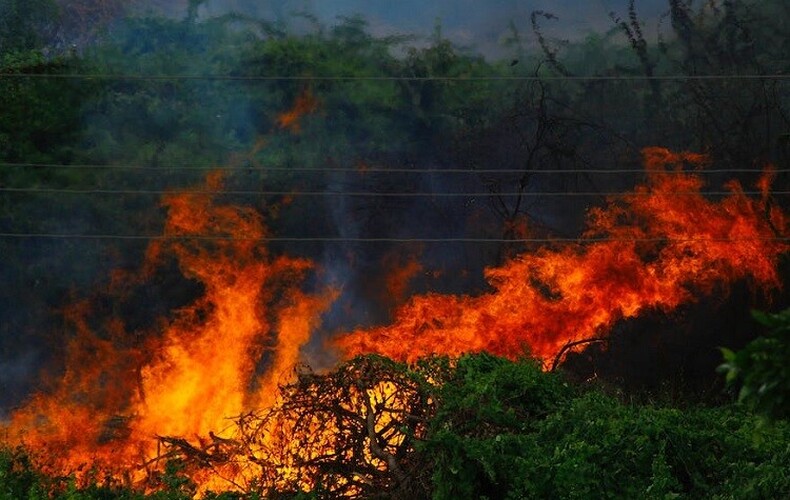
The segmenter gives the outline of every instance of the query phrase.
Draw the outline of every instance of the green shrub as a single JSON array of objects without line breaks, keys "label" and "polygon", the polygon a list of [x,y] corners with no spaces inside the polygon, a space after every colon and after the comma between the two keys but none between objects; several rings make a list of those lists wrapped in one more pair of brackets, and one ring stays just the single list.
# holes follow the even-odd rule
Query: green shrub
[{"label": "green shrub", "polygon": [[12,500],[28,498],[39,498],[44,495],[44,489],[42,483],[42,478],[34,469],[27,454],[20,448],[0,448],[0,500]]},{"label": "green shrub", "polygon": [[431,426],[432,431],[423,450],[434,459],[434,498],[728,498],[775,498],[790,490],[790,479],[786,466],[790,461],[790,428],[784,423],[761,427],[759,418],[738,408],[678,409],[625,403],[597,391],[576,392],[567,387],[557,374],[543,373],[531,362],[514,363],[484,355],[461,359],[456,375],[441,389],[442,406]]},{"label": "green shrub", "polygon": [[751,342],[737,352],[722,347],[725,362],[719,367],[719,371],[725,373],[728,384],[741,383],[738,400],[756,411],[773,418],[790,418],[790,307],[779,313],[773,314],[753,311],[754,319],[769,329],[767,333]]},{"label": "green shrub", "polygon": [[434,482],[436,498],[471,498],[479,496],[502,498],[517,476],[529,473],[523,466],[521,458],[535,452],[535,443],[525,437],[535,430],[538,424],[571,397],[572,390],[558,375],[543,373],[537,363],[530,360],[514,363],[485,353],[460,358],[454,374],[439,390],[440,407],[428,433],[430,437],[422,450],[433,456],[435,464]]}]

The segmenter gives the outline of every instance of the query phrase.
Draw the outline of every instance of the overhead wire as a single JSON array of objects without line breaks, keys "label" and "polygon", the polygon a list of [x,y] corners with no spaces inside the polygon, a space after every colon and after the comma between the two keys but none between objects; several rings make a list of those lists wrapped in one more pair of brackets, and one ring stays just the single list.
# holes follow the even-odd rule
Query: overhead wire
[{"label": "overhead wire", "polygon": [[[95,169],[133,171],[192,171],[205,172],[209,171],[230,172],[301,172],[332,173],[358,173],[363,175],[368,173],[463,174],[528,174],[545,175],[568,174],[642,174],[647,173],[682,174],[758,173],[762,171],[754,168],[729,168],[682,170],[653,170],[641,168],[585,169],[581,168],[525,170],[497,168],[482,168],[478,169],[462,168],[417,168],[397,167],[391,168],[362,166],[358,167],[286,167],[253,165],[245,166],[231,166],[172,164],[153,166],[130,164],[121,165],[101,164],[65,164],[43,163],[0,162],[0,167],[21,168],[62,169],[66,170]],[[790,173],[790,169],[770,169],[776,173]]]},{"label": "overhead wire", "polygon": [[[565,197],[626,196],[652,196],[657,193],[649,191],[620,192],[572,191],[535,191],[501,192],[492,191],[482,192],[392,192],[370,191],[292,191],[224,190],[182,190],[178,189],[160,190],[118,189],[77,189],[55,188],[20,188],[0,187],[0,193],[49,194],[82,195],[190,195],[220,196],[225,195],[248,196],[326,197],[331,196],[368,197],[437,198],[468,197]],[[702,194],[708,196],[731,196],[733,191],[669,191],[660,193],[661,195],[684,196],[693,196]],[[761,191],[737,191],[738,194],[754,196],[765,194]],[[771,191],[770,195],[789,195],[790,191]]]},{"label": "overhead wire", "polygon": [[[202,80],[209,81],[439,81],[466,82],[497,81],[597,81],[780,80],[790,80],[790,74],[694,75],[661,75],[511,76],[498,75],[480,76],[364,76],[200,75],[154,75],[69,73],[63,74],[39,73],[0,73],[0,79],[80,79],[103,80],[154,81]],[[244,238],[200,235],[194,236],[88,234],[22,233],[2,232],[0,238],[158,240],[184,239],[195,240],[259,240],[269,242],[372,242],[485,243],[584,243],[608,241],[643,242],[775,241],[788,242],[790,238],[761,238],[719,239],[701,238],[683,239],[649,238],[618,239],[612,238],[400,238],[286,237],[258,238]],[[229,190],[225,191],[180,190],[83,189],[35,188],[17,188],[1,187],[0,192],[43,194],[93,194],[152,195],[175,194],[202,195],[315,196],[400,197],[500,197],[621,196],[627,194],[620,192],[476,192],[456,193],[388,192],[282,191]],[[10,167],[160,171],[165,170],[271,171],[310,172],[404,173],[467,174],[524,174],[524,171],[509,169],[466,169],[345,167],[336,168],[310,167],[274,167],[250,166],[228,167],[181,165],[150,166],[140,165],[109,165],[87,164],[67,165],[48,163],[13,163],[3,162],[0,166]],[[652,173],[644,169],[548,169],[527,172],[531,174],[605,174]],[[694,170],[693,174],[740,173],[756,173],[757,169],[726,169]],[[712,191],[701,194],[712,196],[733,195],[732,191]],[[696,195],[701,193],[695,191],[663,193],[674,195]],[[762,195],[762,191],[740,191],[745,195]],[[788,195],[790,191],[775,191],[771,195]],[[684,171],[659,171],[666,174],[687,173]],[[648,192],[633,192],[628,195],[653,194]],[[780,169],[773,172],[786,173],[790,169]]]},{"label": "overhead wire", "polygon": [[33,239],[77,239],[122,240],[209,241],[242,241],[312,243],[328,242],[347,243],[544,243],[574,243],[578,244],[608,242],[661,243],[727,242],[790,242],[790,237],[756,238],[618,238],[610,237],[570,238],[564,237],[546,238],[440,238],[354,237],[249,237],[210,235],[131,235],[109,234],[72,234],[50,233],[24,233],[2,232],[0,238]]},{"label": "overhead wire", "polygon": [[473,76],[469,75],[447,76],[436,75],[432,76],[386,75],[377,76],[351,75],[316,76],[302,75],[200,75],[181,74],[165,75],[76,73],[22,73],[0,72],[0,78],[53,79],[117,80],[138,81],[187,81],[191,80],[252,82],[257,81],[423,81],[477,82],[482,81],[666,81],[691,80],[790,80],[790,74],[779,73],[773,74],[744,74],[730,75],[720,74],[698,75],[503,75]]}]

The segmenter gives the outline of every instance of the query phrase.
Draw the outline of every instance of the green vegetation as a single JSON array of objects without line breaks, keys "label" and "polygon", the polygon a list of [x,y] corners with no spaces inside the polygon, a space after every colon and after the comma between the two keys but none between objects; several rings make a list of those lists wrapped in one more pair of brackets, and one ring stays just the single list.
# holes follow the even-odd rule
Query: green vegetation
[{"label": "green vegetation", "polygon": [[511,363],[487,356],[476,356],[460,359],[454,378],[441,388],[443,404],[432,423],[432,434],[425,446],[434,461],[434,498],[758,498],[781,496],[790,486],[786,470],[790,455],[787,421],[767,427],[758,425],[759,418],[734,407],[681,409],[623,402],[600,391],[568,386],[558,375],[542,373],[531,362]]},{"label": "green vegetation", "polygon": [[[555,80],[556,76],[623,76],[776,75],[788,71],[782,23],[790,15],[780,2],[729,2],[721,9],[693,9],[671,1],[673,19],[657,43],[644,38],[636,13],[614,21],[611,31],[562,44],[543,35],[540,15],[532,20],[538,49],[526,50],[528,35],[514,30],[510,42],[519,64],[487,60],[444,39],[440,27],[428,42],[401,37],[375,37],[361,17],[349,17],[333,27],[317,25],[297,36],[272,23],[231,15],[199,20],[194,14],[198,1],[182,20],[140,14],[97,24],[98,33],[64,32],[69,13],[51,1],[24,3],[6,0],[0,25],[0,185],[11,188],[150,189],[192,186],[200,180],[200,167],[251,166],[286,170],[235,172],[227,182],[242,189],[263,186],[270,190],[319,190],[342,181],[351,190],[360,186],[385,190],[415,186],[415,177],[403,174],[363,179],[334,175],[334,169],[359,166],[511,169],[513,176],[439,177],[433,183],[462,183],[468,191],[513,192],[559,189],[602,190],[601,182],[576,173],[572,169],[634,167],[641,147],[656,145],[711,153],[716,166],[760,169],[765,161],[784,167],[790,159],[785,138],[790,127],[787,81],[769,78],[741,80]],[[0,205],[4,231],[45,233],[64,223],[63,213],[80,213],[80,222],[99,234],[136,234],[158,228],[162,215],[149,195],[93,196],[88,210],[75,196],[4,192]],[[518,197],[491,201],[484,227],[509,228],[524,217],[548,231],[565,231],[567,222],[578,223],[580,212],[550,198],[538,209]],[[314,221],[316,229],[332,229],[334,222],[320,200],[302,198],[280,223],[283,233],[298,227],[305,213],[326,214]],[[277,117],[308,91],[318,107],[300,122],[299,133],[277,127]],[[399,226],[397,202],[379,211],[357,206],[362,218],[396,214],[378,225]],[[479,217],[461,200],[436,207],[457,219]],[[308,177],[286,171],[290,167],[312,167],[326,170]],[[568,174],[533,176],[542,169],[570,170]],[[487,80],[478,77],[539,77],[535,80]],[[318,78],[314,80],[282,80],[277,77]],[[63,42],[69,33],[79,47]],[[635,178],[618,177],[625,186]],[[134,217],[115,216],[133,210]]]},{"label": "green vegetation", "polygon": [[[734,176],[750,187],[768,162],[784,172],[775,179],[779,191],[788,190],[790,162],[790,81],[772,76],[790,73],[790,8],[785,0],[721,2],[721,7],[695,9],[680,1],[668,1],[670,15],[659,41],[644,36],[635,8],[613,22],[611,30],[568,42],[549,39],[540,28],[549,15],[533,15],[533,33],[511,33],[512,58],[494,62],[450,43],[438,30],[429,41],[375,36],[361,17],[351,17],[330,28],[305,19],[311,27],[297,36],[278,25],[235,15],[204,19],[196,15],[197,1],[182,20],[145,14],[107,19],[88,28],[72,19],[53,0],[0,0],[0,189],[0,232],[15,234],[159,235],[164,219],[157,191],[199,186],[208,169],[228,166],[225,182],[229,189],[278,191],[281,195],[234,197],[268,215],[273,234],[285,236],[412,237],[424,235],[513,238],[519,221],[527,220],[534,235],[574,235],[585,205],[550,198],[535,204],[525,196],[500,197],[496,194],[548,191],[609,192],[631,187],[641,174],[594,178],[578,170],[636,168],[641,147],[657,145],[709,153],[717,167],[745,169],[745,173],[706,176],[711,189]],[[421,422],[403,426],[402,468],[378,475],[360,444],[370,437],[350,423],[346,441],[376,491],[442,498],[782,498],[790,489],[790,311],[754,315],[768,330],[741,350],[723,349],[725,378],[737,389],[739,402],[710,408],[688,400],[678,407],[633,402],[628,396],[574,382],[558,373],[544,373],[528,358],[515,363],[483,354],[414,367],[372,358],[351,361],[328,374],[304,379],[285,389],[295,409],[313,415],[322,387],[346,387],[361,372],[371,374],[366,391],[384,377],[408,391]],[[145,241],[111,239],[0,238],[0,363],[32,353],[57,367],[59,347],[72,333],[56,313],[82,290],[108,278],[110,269],[137,267]],[[73,478],[51,477],[36,469],[25,449],[0,450],[0,499],[190,498],[195,490],[188,455],[165,465],[159,492],[147,495],[104,480],[77,486]],[[170,274],[128,302],[105,304],[96,314],[115,315],[136,337],[124,341],[144,345],[134,325],[155,323],[195,290],[174,268]],[[483,287],[467,277],[506,254],[500,244],[425,254],[454,292]],[[344,285],[363,301],[379,283],[366,262],[380,262],[387,249],[346,247],[339,251],[317,242],[311,246],[274,245],[272,251],[304,255],[320,262],[350,255],[361,270]],[[303,191],[421,192],[436,189],[490,193],[489,197],[437,199],[418,207],[397,198],[356,199],[288,196]],[[292,130],[277,122],[303,95],[317,103]],[[30,387],[10,378],[0,403],[17,403]],[[330,485],[347,469],[312,468],[304,474]],[[125,195],[34,192],[46,189],[151,191]],[[207,494],[207,499],[256,498],[273,492],[263,487],[245,494]],[[500,178],[481,171],[462,179],[441,170],[483,171],[493,168],[513,171]],[[433,169],[431,178],[412,176],[410,169]],[[367,172],[369,168],[394,169],[386,177]],[[293,498],[310,497],[294,487]],[[308,175],[296,168],[318,169]]]},{"label": "green vegetation", "polygon": [[742,350],[735,352],[726,348],[722,348],[725,361],[718,370],[725,373],[729,384],[741,383],[737,399],[755,410],[770,417],[786,419],[790,417],[790,308],[776,314],[769,314],[757,311],[753,311],[754,318],[768,329],[767,333],[746,345]]},{"label": "green vegetation", "polygon": [[[410,498],[635,498],[779,498],[790,489],[787,465],[790,461],[790,425],[785,419],[766,424],[739,406],[677,408],[625,402],[594,388],[569,384],[560,374],[544,372],[530,359],[513,362],[483,354],[460,358],[451,369],[444,360],[434,360],[412,368],[374,357],[355,360],[324,376],[309,375],[285,390],[285,397],[276,412],[321,412],[322,419],[353,422],[352,408],[361,418],[368,412],[387,412],[386,403],[365,409],[353,404],[349,375],[360,384],[384,380],[394,383],[401,394],[431,394],[431,399],[408,397],[410,415],[428,411],[428,429],[407,431],[414,445],[400,444],[397,459],[402,476],[390,467],[371,476],[378,485],[375,492],[394,495],[407,491]],[[190,498],[194,491],[186,462],[169,461],[160,480],[162,491],[146,496],[118,486],[96,484],[76,489],[71,479],[47,477],[36,471],[21,449],[0,452],[0,498],[43,498],[51,491],[60,499],[143,498],[168,499]],[[353,442],[365,443],[366,430],[350,426],[341,432],[349,447],[342,462],[333,461],[334,452],[299,463],[299,453],[308,453],[304,448],[295,448],[294,467],[325,485],[342,483],[363,473],[365,450]],[[264,489],[243,493],[206,494],[205,498],[249,498],[270,497],[275,491]],[[427,384],[426,377],[432,376],[435,384]]]}]

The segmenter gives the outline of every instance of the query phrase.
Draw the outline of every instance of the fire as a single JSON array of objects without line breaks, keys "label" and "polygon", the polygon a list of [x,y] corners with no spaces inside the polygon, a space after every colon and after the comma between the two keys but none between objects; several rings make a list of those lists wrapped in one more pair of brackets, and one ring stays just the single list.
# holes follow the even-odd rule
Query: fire
[{"label": "fire", "polygon": [[293,107],[289,110],[279,115],[277,119],[277,124],[279,128],[288,130],[292,133],[296,133],[300,132],[301,128],[300,122],[303,117],[316,111],[319,105],[318,101],[308,89],[301,92],[297,97]]},{"label": "fire", "polygon": [[[197,301],[173,313],[150,331],[134,332],[117,317],[97,327],[92,321],[89,301],[77,302],[64,315],[73,332],[66,349],[65,370],[50,390],[34,395],[26,405],[14,413],[5,433],[10,444],[25,444],[48,472],[84,477],[92,467],[130,485],[156,489],[156,472],[163,456],[193,456],[200,465],[189,471],[200,491],[242,489],[251,484],[308,489],[317,483],[340,495],[384,490],[382,470],[405,476],[397,457],[405,456],[423,430],[435,403],[411,377],[398,373],[385,358],[357,358],[329,375],[293,374],[303,347],[319,327],[321,315],[338,295],[333,289],[309,294],[302,285],[314,266],[309,260],[271,255],[264,244],[269,235],[260,214],[254,209],[221,204],[202,191],[222,191],[222,176],[212,173],[198,192],[167,194],[162,201],[168,214],[163,237],[150,243],[143,268],[137,275],[117,273],[111,281],[113,288],[149,279],[166,259],[175,259],[183,275],[203,286]],[[344,360],[368,352],[411,362],[422,356],[485,351],[515,359],[526,349],[539,358],[550,360],[572,341],[605,334],[616,322],[651,309],[668,312],[700,295],[721,290],[736,280],[749,279],[761,290],[781,286],[776,264],[786,248],[787,220],[770,198],[771,171],[757,182],[761,197],[748,198],[737,183],[728,184],[729,194],[718,202],[704,197],[701,177],[682,169],[686,164],[698,168],[708,161],[703,156],[652,148],[644,151],[648,180],[632,192],[611,198],[606,206],[589,210],[588,228],[576,244],[554,244],[517,256],[485,273],[492,290],[477,296],[429,293],[404,299],[410,280],[425,270],[416,260],[396,256],[383,264],[391,269],[385,284],[394,313],[393,324],[345,333],[333,341]],[[315,463],[351,463],[361,479],[355,484],[329,476]],[[298,127],[298,115],[315,107],[309,95],[280,120],[283,127]]]},{"label": "fire", "polygon": [[604,334],[619,320],[634,317],[647,309],[670,311],[704,293],[710,293],[737,280],[749,278],[763,290],[781,285],[777,270],[779,256],[788,250],[781,237],[788,233],[782,210],[769,204],[768,191],[770,172],[757,183],[763,194],[761,199],[749,199],[735,181],[728,185],[730,194],[720,202],[710,201],[701,192],[703,183],[699,176],[682,170],[684,163],[698,168],[707,161],[704,156],[688,153],[676,154],[659,147],[644,150],[648,182],[628,194],[611,198],[607,206],[589,210],[588,229],[576,245],[553,246],[518,255],[500,267],[487,268],[486,277],[493,291],[477,296],[456,296],[431,293],[413,297],[397,311],[394,324],[347,333],[334,341],[346,357],[371,352],[410,362],[431,354],[457,356],[463,353],[484,351],[512,358],[522,355],[526,347],[533,356],[549,361],[571,342]]},{"label": "fire", "polygon": [[[135,482],[146,480],[149,471],[139,470],[129,478],[130,471],[157,458],[157,436],[175,436],[196,441],[232,439],[235,429],[231,418],[255,409],[272,405],[280,385],[299,358],[299,350],[315,329],[322,312],[334,298],[332,290],[313,296],[302,291],[300,285],[312,265],[308,260],[270,256],[262,242],[268,236],[260,215],[253,209],[215,204],[210,195],[173,193],[162,200],[169,213],[162,240],[153,242],[148,249],[145,274],[164,256],[175,256],[185,277],[199,281],[206,289],[199,300],[182,310],[141,348],[121,348],[126,333],[119,323],[113,339],[104,339],[88,327],[86,304],[71,313],[78,333],[69,345],[65,373],[51,394],[39,394],[13,415],[8,431],[10,438],[47,457],[44,464],[59,472],[78,472],[88,464]],[[205,190],[218,190],[221,186],[221,176],[210,175]],[[262,357],[269,361],[264,376],[255,373]]]},{"label": "fire", "polygon": [[261,417],[251,415],[239,420],[240,433],[246,444],[237,454],[248,457],[261,466],[261,471],[276,491],[312,490],[318,484],[331,497],[369,498],[387,491],[396,482],[417,474],[418,465],[403,459],[413,451],[415,440],[425,436],[427,419],[435,410],[435,404],[426,391],[426,387],[413,374],[398,369],[391,360],[378,357],[356,358],[332,372],[325,374],[301,373],[296,382],[285,387],[283,401]]},{"label": "fire", "polygon": [[385,256],[382,263],[386,270],[382,302],[392,309],[401,304],[405,301],[410,283],[419,274],[424,271],[422,264],[419,262],[416,256],[405,256],[393,253]]}]

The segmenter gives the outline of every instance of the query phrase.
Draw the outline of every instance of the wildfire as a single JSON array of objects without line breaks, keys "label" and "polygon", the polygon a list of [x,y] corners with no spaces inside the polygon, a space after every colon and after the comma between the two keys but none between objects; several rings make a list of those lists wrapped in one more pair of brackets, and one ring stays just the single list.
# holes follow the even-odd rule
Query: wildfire
[{"label": "wildfire", "polygon": [[[97,328],[91,324],[89,302],[79,302],[65,314],[75,333],[67,345],[65,371],[52,390],[38,394],[13,415],[6,432],[9,442],[27,445],[50,472],[86,474],[91,466],[125,482],[156,488],[151,481],[164,451],[197,456],[203,466],[191,472],[201,490],[242,488],[264,477],[271,485],[309,488],[320,482],[339,494],[354,494],[377,485],[380,470],[398,471],[403,465],[396,462],[428,417],[412,418],[430,400],[412,380],[387,371],[386,362],[356,362],[326,380],[304,375],[290,388],[289,406],[277,406],[281,388],[300,360],[300,350],[319,327],[321,316],[338,294],[334,290],[306,293],[302,286],[313,265],[307,260],[269,254],[264,243],[268,233],[260,214],[251,208],[218,204],[213,197],[200,193],[171,193],[162,200],[168,214],[163,237],[149,244],[145,265],[138,276],[116,275],[112,287],[149,277],[163,260],[175,258],[183,276],[202,284],[202,296],[149,332],[130,332],[119,318]],[[396,307],[393,324],[346,333],[333,341],[344,360],[369,352],[411,362],[422,356],[485,351],[515,359],[526,349],[539,358],[551,360],[570,342],[604,334],[618,321],[651,309],[667,311],[741,279],[751,279],[758,288],[780,287],[777,262],[786,249],[787,223],[781,210],[769,202],[770,172],[759,180],[760,199],[748,198],[737,183],[728,184],[730,194],[718,202],[703,197],[700,176],[682,170],[684,165],[700,166],[705,157],[653,148],[645,151],[647,182],[630,193],[611,198],[606,206],[589,210],[588,228],[576,245],[550,245],[531,253],[523,253],[485,272],[492,291],[477,296],[426,294],[401,301],[409,280],[424,269],[417,261],[393,259],[387,288]],[[356,485],[321,476],[314,465],[320,460],[354,461],[361,478]],[[223,177],[212,173],[201,191],[221,191]],[[138,334],[147,340],[137,344],[129,339]],[[273,408],[265,419],[254,412]],[[283,117],[282,127],[297,124]]]},{"label": "wildfire", "polygon": [[[316,328],[321,314],[334,298],[332,290],[312,297],[301,290],[300,284],[313,265],[307,260],[269,255],[262,241],[268,235],[259,214],[250,208],[216,205],[210,197],[200,194],[170,194],[162,202],[169,212],[163,239],[152,243],[147,252],[146,270],[167,256],[175,256],[185,277],[197,280],[205,287],[204,295],[191,306],[184,308],[140,349],[122,348],[124,335],[132,336],[116,323],[115,343],[88,329],[85,306],[72,311],[78,334],[69,344],[65,373],[53,394],[39,394],[13,415],[8,433],[12,439],[47,457],[45,464],[58,471],[78,472],[88,465],[126,475],[157,457],[157,436],[177,436],[198,441],[232,439],[235,428],[230,418],[258,408],[271,406],[277,397],[278,387],[299,359],[299,350]],[[210,175],[205,189],[218,190],[222,181],[218,175]],[[141,468],[128,479],[135,483],[149,478],[149,471]],[[262,357],[269,359],[266,372],[260,377],[255,372]]]},{"label": "wildfire", "polygon": [[409,283],[415,276],[424,271],[422,264],[418,261],[416,256],[408,257],[398,254],[393,253],[385,256],[382,263],[384,268],[387,270],[381,299],[382,303],[388,305],[390,310],[395,308],[406,300]]},{"label": "wildfire", "polygon": [[304,116],[315,112],[319,106],[319,102],[308,89],[301,92],[297,97],[293,107],[289,110],[279,115],[277,119],[277,124],[279,128],[288,130],[292,133],[298,133],[301,129],[301,120]]},{"label": "wildfire", "polygon": [[676,154],[662,148],[650,148],[643,151],[648,182],[628,194],[611,198],[607,206],[589,210],[588,229],[576,245],[551,246],[516,256],[500,267],[487,268],[486,277],[493,291],[476,297],[430,294],[415,296],[397,310],[395,321],[390,325],[353,332],[340,337],[334,342],[346,357],[364,353],[376,353],[409,362],[431,354],[457,356],[463,353],[485,351],[513,359],[523,354],[526,347],[532,355],[549,361],[571,342],[607,333],[617,320],[634,317],[649,308],[669,311],[701,294],[743,278],[751,278],[757,286],[765,289],[781,286],[776,264],[788,246],[777,237],[786,234],[786,222],[779,208],[768,203],[769,172],[757,184],[764,194],[761,199],[749,199],[735,181],[728,185],[731,194],[719,202],[707,200],[700,191],[704,184],[698,175],[681,171],[684,164],[700,166],[706,162],[705,156],[687,153]]}]

